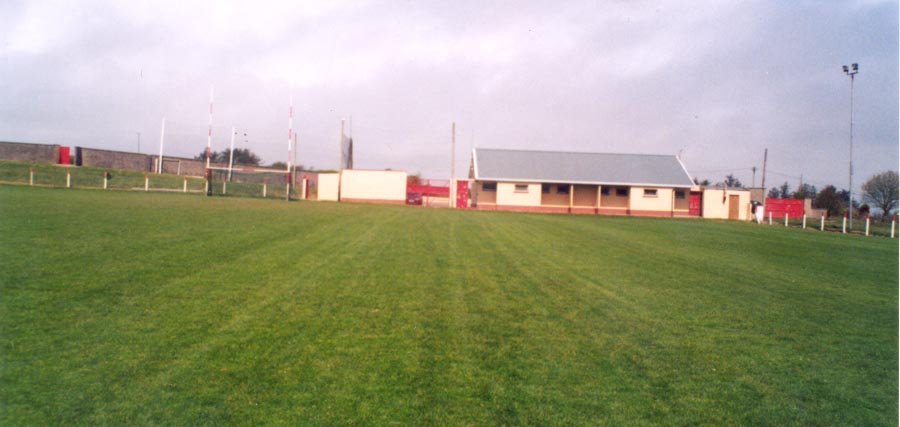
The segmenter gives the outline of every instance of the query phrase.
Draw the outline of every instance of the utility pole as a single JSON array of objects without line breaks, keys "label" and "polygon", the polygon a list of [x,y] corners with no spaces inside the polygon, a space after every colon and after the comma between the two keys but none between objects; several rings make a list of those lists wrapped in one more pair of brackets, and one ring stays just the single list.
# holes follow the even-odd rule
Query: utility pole
[{"label": "utility pole", "polygon": [[851,78],[850,93],[850,141],[849,174],[849,203],[848,207],[849,227],[852,231],[853,225],[853,189],[852,185],[853,169],[853,105],[853,94],[854,80],[855,76],[858,72],[858,63],[852,63],[851,66],[843,65],[843,72]]},{"label": "utility pole", "polygon": [[764,159],[762,173],[762,186],[765,191],[766,188],[766,182],[765,184],[766,179],[766,175],[767,155],[767,148],[765,148],[764,153]]},{"label": "utility pole", "polygon": [[448,201],[450,206],[454,208],[455,202],[456,187],[455,178],[455,122],[452,122],[451,133],[451,159],[450,182],[450,190],[448,195],[449,199]]}]

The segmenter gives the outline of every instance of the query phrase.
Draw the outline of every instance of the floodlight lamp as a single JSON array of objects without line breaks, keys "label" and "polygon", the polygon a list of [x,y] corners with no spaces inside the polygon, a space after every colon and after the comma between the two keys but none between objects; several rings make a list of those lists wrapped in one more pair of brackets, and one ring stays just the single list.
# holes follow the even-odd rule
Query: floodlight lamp
[{"label": "floodlight lamp", "polygon": [[847,73],[849,72],[848,66],[845,65],[842,67],[844,72]]},{"label": "floodlight lamp", "polygon": [[854,72],[858,72],[858,63],[853,63],[852,65],[852,69]]}]

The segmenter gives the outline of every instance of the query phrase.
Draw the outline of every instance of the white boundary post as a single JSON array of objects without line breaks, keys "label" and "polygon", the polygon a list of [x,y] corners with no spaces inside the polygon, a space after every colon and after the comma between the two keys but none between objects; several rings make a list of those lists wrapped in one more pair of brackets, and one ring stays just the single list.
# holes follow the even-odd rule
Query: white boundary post
[{"label": "white boundary post", "polygon": [[187,178],[185,175],[183,178],[183,192],[186,193],[187,191]]},{"label": "white boundary post", "polygon": [[30,168],[29,175],[29,185],[32,186],[34,185],[34,178],[33,180],[34,173],[33,168]]},{"label": "white boundary post", "polygon": [[894,238],[895,236],[896,214],[893,218],[892,216],[891,225],[891,231],[890,238]]},{"label": "white boundary post", "polygon": [[769,211],[768,220],[768,224],[771,225],[772,225],[772,213],[773,212]]},{"label": "white boundary post", "polygon": [[822,215],[820,218],[821,225],[820,226],[820,231],[824,231],[825,221],[825,215]]},{"label": "white boundary post", "polygon": [[804,214],[802,220],[802,229],[806,229],[806,223],[807,217],[805,213]]},{"label": "white boundary post", "polygon": [[263,183],[262,196],[264,198],[266,198],[267,190],[267,183],[265,179]]},{"label": "white boundary post", "polygon": [[223,190],[222,188],[223,195],[226,195],[227,193],[227,180],[224,180],[223,183]]},{"label": "white boundary post", "polygon": [[784,220],[785,227],[788,227],[788,219],[789,217],[787,212],[786,211],[784,218],[785,222]]},{"label": "white boundary post", "polygon": [[868,237],[870,234],[870,215],[867,215],[866,220],[866,224],[865,235]]},{"label": "white boundary post", "polygon": [[66,173],[66,188],[71,188],[71,174],[69,170],[67,170]]},{"label": "white boundary post", "polygon": [[108,172],[104,171],[103,176],[103,189],[108,189]]},{"label": "white boundary post", "polygon": [[847,224],[847,216],[845,213],[843,217],[842,229],[842,233],[845,234],[846,234],[847,230],[846,228]]},{"label": "white boundary post", "polygon": [[145,184],[144,189],[146,191],[144,192],[149,191],[149,178],[148,174],[145,173]]}]

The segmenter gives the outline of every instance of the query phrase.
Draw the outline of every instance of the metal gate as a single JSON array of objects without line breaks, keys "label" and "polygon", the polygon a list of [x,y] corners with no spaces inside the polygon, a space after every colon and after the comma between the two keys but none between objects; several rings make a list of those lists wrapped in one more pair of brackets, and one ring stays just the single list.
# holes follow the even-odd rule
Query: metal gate
[{"label": "metal gate", "polygon": [[469,200],[469,180],[458,180],[456,183],[456,200],[455,207],[458,209],[467,209],[469,206],[468,202]]}]

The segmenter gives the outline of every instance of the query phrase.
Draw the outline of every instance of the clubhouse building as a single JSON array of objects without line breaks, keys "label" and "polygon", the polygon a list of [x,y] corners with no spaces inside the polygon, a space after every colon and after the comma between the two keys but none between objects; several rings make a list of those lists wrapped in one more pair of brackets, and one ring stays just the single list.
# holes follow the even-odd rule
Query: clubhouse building
[{"label": "clubhouse building", "polygon": [[749,192],[741,189],[727,189],[702,188],[695,184],[680,160],[672,155],[584,153],[475,148],[473,152],[470,170],[472,208],[477,209],[569,213],[675,217],[702,216],[711,218],[749,219]]}]

